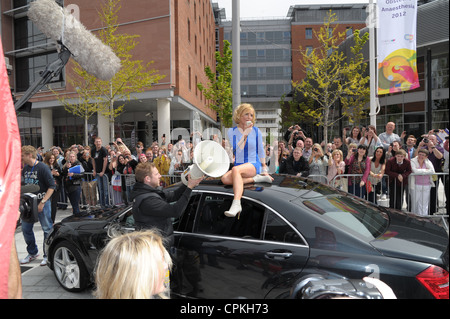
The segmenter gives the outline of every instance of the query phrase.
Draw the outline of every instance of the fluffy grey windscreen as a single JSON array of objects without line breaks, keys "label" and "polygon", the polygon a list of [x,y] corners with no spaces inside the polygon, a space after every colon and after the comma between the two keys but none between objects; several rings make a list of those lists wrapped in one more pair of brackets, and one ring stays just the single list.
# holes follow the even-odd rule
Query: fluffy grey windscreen
[{"label": "fluffy grey windscreen", "polygon": [[30,3],[30,7],[28,12],[28,16],[46,36],[55,41],[61,41],[67,47],[72,54],[72,57],[89,73],[102,80],[110,80],[119,70],[121,66],[120,61],[111,48],[102,43],[95,35],[90,32],[66,9],[61,7],[53,0],[38,0]]}]

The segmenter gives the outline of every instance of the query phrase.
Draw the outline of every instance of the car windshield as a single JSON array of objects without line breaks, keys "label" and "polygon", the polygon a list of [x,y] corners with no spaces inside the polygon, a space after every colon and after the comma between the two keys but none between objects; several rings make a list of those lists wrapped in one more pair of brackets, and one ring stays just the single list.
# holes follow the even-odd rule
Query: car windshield
[{"label": "car windshield", "polygon": [[303,197],[299,197],[292,202],[300,204],[321,215],[327,220],[334,224],[339,224],[348,232],[362,236],[368,240],[372,240],[383,234],[388,225],[389,221],[388,215],[378,208],[367,203],[349,196],[335,195]]}]

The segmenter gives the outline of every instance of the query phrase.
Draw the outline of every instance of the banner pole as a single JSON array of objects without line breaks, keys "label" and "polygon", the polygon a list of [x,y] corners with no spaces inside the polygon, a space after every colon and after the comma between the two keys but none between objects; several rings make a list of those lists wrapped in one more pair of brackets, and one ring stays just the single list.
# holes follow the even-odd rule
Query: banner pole
[{"label": "banner pole", "polygon": [[373,0],[370,0],[369,3],[369,51],[370,75],[370,114],[369,112],[370,120],[370,124],[376,126],[377,104],[376,96],[377,88],[376,62],[376,58],[375,54],[376,50],[375,43],[375,27],[377,19],[376,14],[376,10]]}]

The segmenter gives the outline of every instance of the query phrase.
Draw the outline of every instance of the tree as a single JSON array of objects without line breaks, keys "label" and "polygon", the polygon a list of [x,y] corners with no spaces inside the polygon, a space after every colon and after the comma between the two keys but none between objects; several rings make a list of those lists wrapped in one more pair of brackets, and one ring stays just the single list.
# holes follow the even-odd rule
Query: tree
[{"label": "tree", "polygon": [[[121,59],[121,68],[110,81],[102,81],[89,74],[74,61],[75,65],[73,69],[75,76],[67,81],[77,90],[79,98],[78,102],[72,102],[65,98],[57,95],[58,100],[62,103],[67,111],[78,116],[84,117],[86,125],[90,116],[99,112],[110,120],[110,139],[114,140],[115,135],[114,130],[114,119],[123,112],[126,101],[132,100],[132,94],[148,90],[154,83],[158,83],[164,76],[158,74],[157,70],[150,68],[154,61],[151,61],[146,64],[141,60],[133,60],[132,51],[138,44],[138,35],[117,34],[118,24],[118,14],[121,8],[120,0],[106,0],[98,13],[104,27],[99,31],[98,36],[103,43],[111,47],[114,52]],[[87,127],[84,134],[87,136]],[[118,100],[122,102],[117,105]]]},{"label": "tree", "polygon": [[292,100],[286,101],[286,96],[287,95],[283,94],[279,102],[281,109],[281,124],[282,131],[286,131],[289,127],[295,124],[302,124],[315,125],[316,120],[315,117],[309,116],[305,111],[314,109],[314,102],[311,98],[305,101],[299,101],[297,96],[301,95],[299,91],[294,90]]},{"label": "tree", "polygon": [[[67,112],[68,112],[84,119],[84,145],[89,145],[88,136],[88,121],[91,116],[95,114],[100,110],[102,106],[98,103],[92,100],[90,92],[88,89],[92,83],[88,81],[93,79],[87,79],[86,83],[80,83],[83,87],[76,87],[78,94],[78,103],[74,104],[70,102],[64,97],[56,96]],[[55,94],[57,93],[53,91]]]},{"label": "tree", "polygon": [[210,107],[218,113],[220,118],[222,127],[232,127],[232,86],[231,88],[232,80],[232,51],[230,48],[230,43],[226,40],[224,40],[224,48],[222,54],[218,52],[215,53],[216,61],[216,72],[214,73],[209,66],[205,66],[205,73],[209,81],[206,85],[206,87],[201,83],[197,84],[198,89],[202,92],[206,99],[211,101]]},{"label": "tree", "polygon": [[339,33],[331,26],[337,21],[336,14],[330,11],[324,20],[324,24],[319,31],[313,33],[321,45],[312,51],[303,51],[300,46],[300,63],[306,70],[306,78],[300,82],[293,83],[294,88],[299,91],[308,99],[314,100],[319,107],[305,110],[305,114],[315,118],[318,126],[323,126],[325,143],[328,141],[328,128],[340,119],[330,119],[330,109],[336,102],[340,101],[343,115],[348,117],[352,121],[360,117],[369,98],[369,90],[368,86],[369,76],[364,76],[367,66],[364,60],[361,51],[368,38],[368,32],[361,37],[358,29],[353,33],[354,45],[351,49],[352,56],[348,57],[343,52],[338,50],[340,44],[345,38],[345,32]]}]

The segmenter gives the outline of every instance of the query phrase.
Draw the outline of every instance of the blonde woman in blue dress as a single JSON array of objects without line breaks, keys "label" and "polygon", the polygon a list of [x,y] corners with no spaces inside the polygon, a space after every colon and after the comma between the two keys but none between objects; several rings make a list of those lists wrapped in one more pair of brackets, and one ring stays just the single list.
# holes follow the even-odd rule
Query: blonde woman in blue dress
[{"label": "blonde woman in blue dress", "polygon": [[233,119],[237,126],[228,130],[228,134],[229,142],[233,149],[233,154],[235,159],[233,168],[222,176],[221,180],[226,185],[233,185],[234,197],[233,202],[229,210],[224,212],[227,217],[234,217],[242,211],[241,202],[244,184],[251,183],[258,183],[263,182],[270,183],[274,180],[268,173],[268,169],[265,163],[265,153],[262,140],[262,134],[258,127],[254,127],[255,117],[255,111],[251,104],[243,103],[237,107],[233,115]]}]

